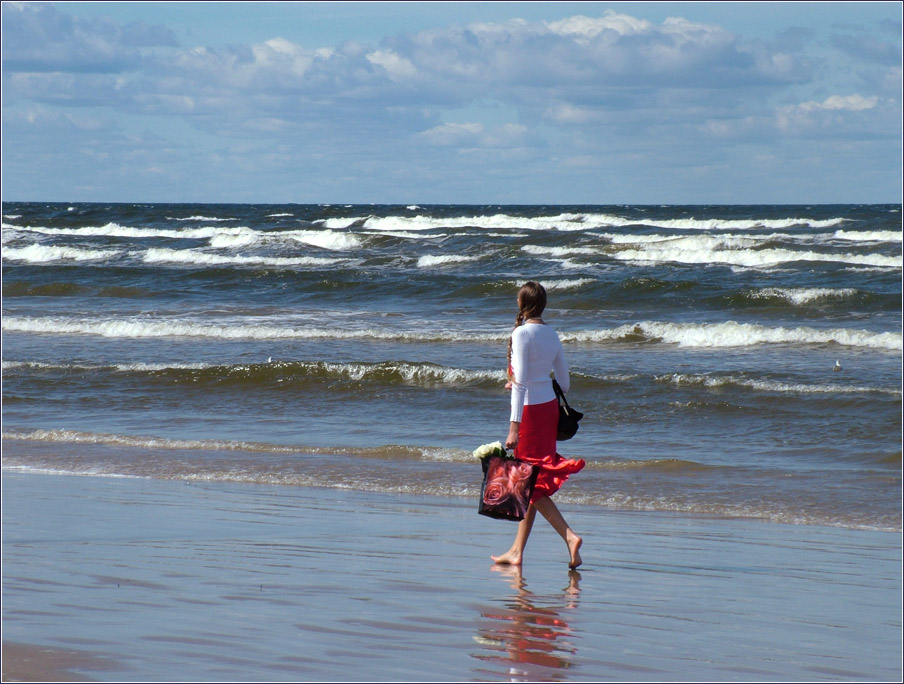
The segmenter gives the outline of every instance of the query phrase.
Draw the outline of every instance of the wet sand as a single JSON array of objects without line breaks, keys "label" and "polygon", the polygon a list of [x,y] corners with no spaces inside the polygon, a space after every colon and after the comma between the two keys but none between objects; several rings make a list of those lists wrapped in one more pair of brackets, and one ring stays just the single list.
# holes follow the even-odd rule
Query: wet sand
[{"label": "wet sand", "polygon": [[601,681],[901,681],[901,538],[900,534],[641,513],[616,513],[574,506],[562,507],[567,519],[585,538],[581,570],[569,573],[565,545],[539,518],[521,571],[491,565],[489,555],[507,549],[516,525],[477,516],[473,502],[324,489],[31,474],[6,470],[2,477],[3,681]]}]

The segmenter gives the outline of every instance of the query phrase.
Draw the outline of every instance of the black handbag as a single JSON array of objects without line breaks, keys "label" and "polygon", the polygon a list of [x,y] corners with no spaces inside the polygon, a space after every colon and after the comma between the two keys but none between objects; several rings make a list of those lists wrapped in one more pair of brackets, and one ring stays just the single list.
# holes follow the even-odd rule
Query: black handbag
[{"label": "black handbag", "polygon": [[483,483],[481,489],[478,513],[492,518],[519,521],[525,517],[540,468],[536,466],[512,457],[493,455],[481,459],[484,475]]},{"label": "black handbag", "polygon": [[579,422],[583,417],[584,414],[571,407],[568,403],[564,393],[555,379],[553,379],[553,388],[557,398],[559,407],[559,413],[557,437],[557,441],[564,441],[570,439],[575,435],[579,428]]}]

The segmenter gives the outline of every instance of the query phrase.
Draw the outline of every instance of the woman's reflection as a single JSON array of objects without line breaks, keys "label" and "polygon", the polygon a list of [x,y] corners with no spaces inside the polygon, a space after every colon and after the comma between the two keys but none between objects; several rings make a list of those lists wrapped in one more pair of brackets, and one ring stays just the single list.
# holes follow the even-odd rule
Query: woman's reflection
[{"label": "woman's reflection", "polygon": [[512,681],[559,681],[565,678],[564,671],[572,667],[572,658],[576,652],[572,630],[562,616],[565,611],[575,609],[578,605],[580,573],[574,570],[570,571],[568,585],[558,594],[539,596],[528,590],[519,566],[504,566],[494,565],[493,570],[504,574],[515,591],[504,603],[504,607],[483,609],[476,639],[485,649],[473,656],[486,663],[504,667],[504,669],[478,668],[479,672],[496,677],[502,676]]}]

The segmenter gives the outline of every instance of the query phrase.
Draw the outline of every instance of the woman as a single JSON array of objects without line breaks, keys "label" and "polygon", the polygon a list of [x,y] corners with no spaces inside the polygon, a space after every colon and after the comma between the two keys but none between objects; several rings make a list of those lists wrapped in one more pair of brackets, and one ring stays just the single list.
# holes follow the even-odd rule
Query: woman
[{"label": "woman", "polygon": [[540,470],[530,505],[524,519],[520,521],[514,542],[506,553],[491,557],[496,563],[518,565],[522,563],[523,553],[538,510],[566,542],[569,553],[569,567],[573,569],[583,563],[579,551],[583,540],[568,525],[550,496],[555,493],[571,474],[579,472],[585,465],[584,460],[565,459],[556,453],[556,439],[559,410],[549,371],[554,371],[556,379],[564,392],[569,390],[569,375],[560,340],[555,330],[543,321],[542,316],[547,301],[546,290],[538,283],[531,281],[522,286],[518,294],[518,316],[509,344],[509,374],[512,381],[505,386],[511,389],[510,427],[505,447],[514,450],[514,457],[539,466]]}]

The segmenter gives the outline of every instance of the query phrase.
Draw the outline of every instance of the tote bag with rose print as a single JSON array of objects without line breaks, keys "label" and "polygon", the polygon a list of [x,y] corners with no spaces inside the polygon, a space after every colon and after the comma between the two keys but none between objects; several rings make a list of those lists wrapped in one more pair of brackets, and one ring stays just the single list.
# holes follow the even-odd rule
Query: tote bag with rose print
[{"label": "tote bag with rose print", "polygon": [[494,518],[518,521],[523,519],[527,511],[540,468],[536,466],[514,458],[496,455],[490,455],[481,459],[484,475],[478,510],[479,514]]}]

